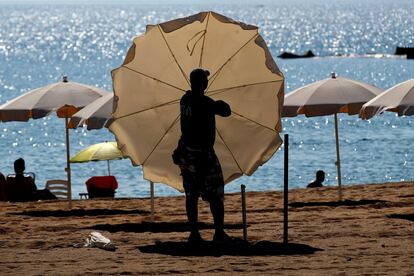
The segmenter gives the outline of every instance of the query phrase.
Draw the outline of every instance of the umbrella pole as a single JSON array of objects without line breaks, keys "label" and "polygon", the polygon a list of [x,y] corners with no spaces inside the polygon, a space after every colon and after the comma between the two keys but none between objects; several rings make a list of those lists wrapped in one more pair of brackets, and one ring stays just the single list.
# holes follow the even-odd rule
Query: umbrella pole
[{"label": "umbrella pole", "polygon": [[110,168],[110,164],[108,159],[107,162],[108,173],[109,177],[111,175]]},{"label": "umbrella pole", "polygon": [[283,238],[283,242],[286,246],[288,243],[288,181],[289,161],[288,163],[289,157],[289,135],[285,133],[284,138],[284,189],[283,196],[284,194],[283,207]]},{"label": "umbrella pole", "polygon": [[246,200],[245,189],[246,187],[243,183],[241,186],[241,191],[242,209],[242,214],[243,232],[243,240],[247,241],[247,224],[246,207]]},{"label": "umbrella pole", "polygon": [[154,205],[154,184],[151,180],[150,182],[150,186],[151,202],[151,222],[154,222],[154,208],[155,210]]},{"label": "umbrella pole", "polygon": [[336,151],[337,159],[336,164],[337,168],[338,192],[339,200],[342,200],[341,181],[341,169],[340,160],[339,141],[339,137],[338,124],[337,113],[334,113],[335,125],[335,129],[336,147]]},{"label": "umbrella pole", "polygon": [[66,170],[67,174],[68,196],[68,208],[71,209],[72,207],[72,200],[71,181],[71,177],[70,158],[70,149],[69,138],[68,117],[65,117],[65,121],[66,139],[66,149],[67,165]]}]

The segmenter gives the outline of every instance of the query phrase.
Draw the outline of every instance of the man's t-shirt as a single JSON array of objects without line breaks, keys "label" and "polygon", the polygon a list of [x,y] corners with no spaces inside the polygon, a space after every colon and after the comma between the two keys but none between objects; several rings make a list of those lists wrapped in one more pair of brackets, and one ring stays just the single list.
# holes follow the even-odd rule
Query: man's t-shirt
[{"label": "man's t-shirt", "polygon": [[181,121],[181,129],[182,135],[181,137],[182,141],[185,145],[195,149],[212,149],[215,142],[215,131],[216,127],[215,122],[215,115],[219,115],[225,117],[231,116],[231,110],[229,105],[223,101],[215,101],[207,96],[197,93],[191,91],[187,91],[180,101]]}]

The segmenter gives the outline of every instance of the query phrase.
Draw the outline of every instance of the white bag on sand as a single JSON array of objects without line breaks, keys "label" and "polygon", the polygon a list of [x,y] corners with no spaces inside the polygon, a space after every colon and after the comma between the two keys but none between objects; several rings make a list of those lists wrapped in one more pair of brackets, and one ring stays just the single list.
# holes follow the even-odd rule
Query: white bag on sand
[{"label": "white bag on sand", "polygon": [[102,235],[101,233],[97,232],[92,232],[86,240],[85,244],[75,244],[74,247],[97,247],[106,250],[111,251],[115,251],[116,249],[116,245],[109,239]]}]

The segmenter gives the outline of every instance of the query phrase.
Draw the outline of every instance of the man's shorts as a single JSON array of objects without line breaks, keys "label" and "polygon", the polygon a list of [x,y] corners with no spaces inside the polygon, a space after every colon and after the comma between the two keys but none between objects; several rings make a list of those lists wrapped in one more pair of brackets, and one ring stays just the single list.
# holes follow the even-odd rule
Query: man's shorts
[{"label": "man's shorts", "polygon": [[[197,174],[182,169],[183,184],[186,196],[189,197],[197,197],[201,196],[203,200],[207,201],[224,200],[224,183],[220,184],[224,181],[218,182],[208,178],[210,177],[197,175]],[[215,181],[215,185],[211,185],[214,183]]]},{"label": "man's shorts", "polygon": [[224,181],[221,166],[217,157],[213,149],[207,150],[196,150],[180,144],[179,146],[173,155],[174,163],[179,165],[183,179],[183,185],[185,190],[186,196],[192,196],[196,197],[201,196],[203,200],[210,201],[219,199],[221,201],[224,197]]}]

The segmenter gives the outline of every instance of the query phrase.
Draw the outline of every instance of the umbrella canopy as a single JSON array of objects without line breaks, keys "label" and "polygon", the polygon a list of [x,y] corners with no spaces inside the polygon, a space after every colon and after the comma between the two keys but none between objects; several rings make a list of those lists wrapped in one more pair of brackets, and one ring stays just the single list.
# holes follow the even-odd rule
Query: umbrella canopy
[{"label": "umbrella canopy", "polygon": [[217,118],[215,151],[221,163],[224,177],[226,183],[244,174],[250,175],[273,155],[282,142],[279,133],[281,129],[280,115],[282,110],[284,90],[284,78],[274,61],[257,27],[238,22],[214,12],[202,12],[188,17],[174,20],[153,26],[148,26],[145,34],[135,38],[122,66],[112,71],[115,98],[113,118],[109,128],[115,134],[119,147],[125,155],[129,156],[134,165],[143,165],[144,177],[150,181],[164,183],[183,191],[179,168],[173,164],[171,156],[181,134],[180,127],[180,99],[186,91],[190,90],[189,75],[194,68],[201,67],[211,71],[206,95],[216,100],[224,100],[231,106],[232,116],[225,118]]},{"label": "umbrella canopy", "polygon": [[36,119],[44,117],[54,111],[56,111],[58,117],[65,118],[67,167],[66,169],[69,186],[69,198],[71,201],[71,177],[69,157],[70,157],[69,137],[68,124],[68,118],[85,106],[97,99],[108,93],[102,89],[95,87],[74,82],[69,82],[66,76],[62,82],[54,83],[41,88],[35,89],[28,92],[0,106],[0,120],[4,122],[11,121],[27,121],[31,118]]},{"label": "umbrella canopy", "polygon": [[111,117],[113,109],[113,93],[108,93],[100,98],[94,101],[73,115],[70,121],[71,127],[75,128],[84,124],[86,124],[88,130],[95,129],[99,129],[108,126],[108,121]]},{"label": "umbrella canopy", "polygon": [[360,112],[360,117],[364,119],[368,119],[385,111],[389,111],[396,112],[399,116],[408,115],[414,115],[414,79],[411,79],[394,86],[380,94],[376,97],[365,104],[363,106]]},{"label": "umbrella canopy", "polygon": [[27,121],[32,118],[36,119],[44,117],[54,111],[57,111],[57,115],[62,118],[69,117],[88,104],[101,97],[107,94],[105,90],[95,87],[74,82],[68,81],[65,76],[63,81],[55,83],[36,89],[30,91],[0,106],[0,120],[4,122],[11,121]]},{"label": "umbrella canopy", "polygon": [[337,161],[336,161],[338,177],[338,186],[341,187],[341,169],[340,164],[339,139],[337,113],[347,113],[350,115],[358,114],[363,104],[380,94],[382,90],[372,85],[365,83],[341,77],[337,77],[335,73],[332,73],[330,78],[315,82],[300,88],[286,95],[282,115],[284,117],[293,117],[302,114],[308,117],[328,115],[334,115],[335,123],[336,150],[337,156]]},{"label": "umbrella canopy", "polygon": [[282,117],[293,117],[302,114],[308,117],[330,115],[338,113],[347,113],[350,115],[358,114],[363,104],[364,104],[384,91],[370,84],[336,76],[333,72],[331,77],[326,79],[315,82],[300,88],[286,95],[284,103]]},{"label": "umbrella canopy", "polygon": [[107,161],[108,167],[108,175],[110,175],[110,167],[109,162],[110,160],[121,159],[125,158],[121,151],[118,148],[116,142],[105,142],[101,143],[95,144],[84,149],[73,156],[70,160],[71,163],[80,163],[92,161]]}]

